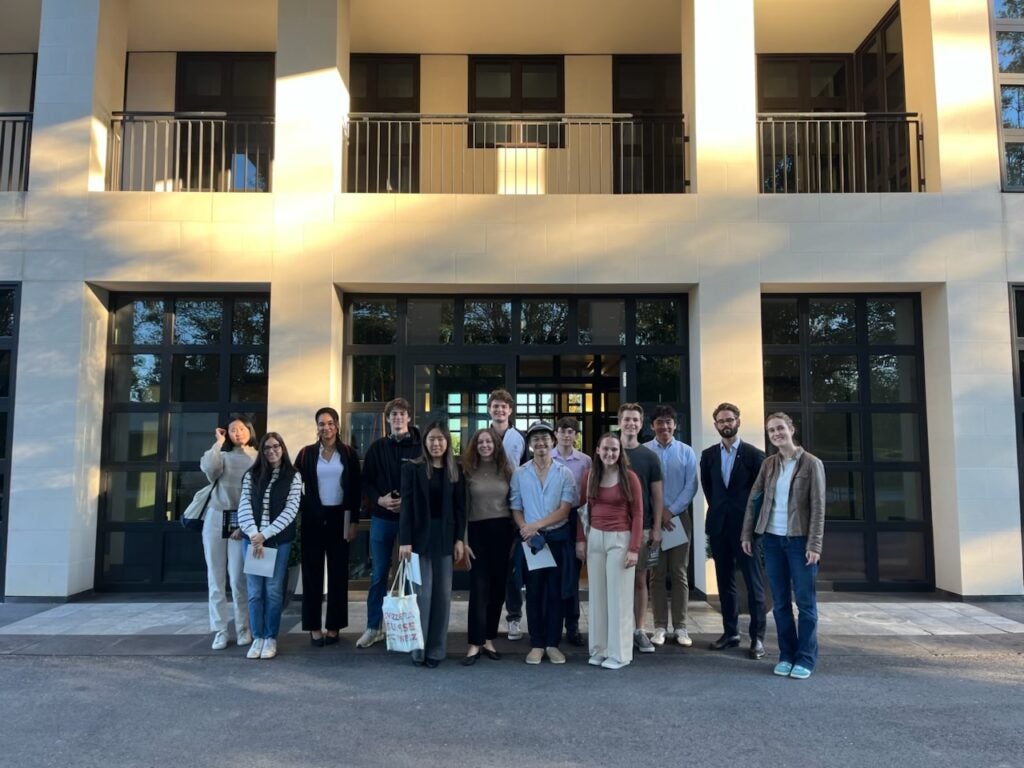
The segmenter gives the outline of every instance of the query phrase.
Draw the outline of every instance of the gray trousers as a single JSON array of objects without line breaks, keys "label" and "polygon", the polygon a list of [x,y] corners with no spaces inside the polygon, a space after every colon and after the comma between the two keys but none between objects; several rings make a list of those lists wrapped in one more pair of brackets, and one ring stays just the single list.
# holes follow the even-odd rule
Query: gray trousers
[{"label": "gray trousers", "polygon": [[420,556],[420,567],[422,585],[416,585],[417,603],[419,608],[425,643],[425,651],[413,651],[412,658],[418,662],[426,658],[440,661],[446,657],[448,627],[449,623],[453,569],[453,555],[450,553],[444,556]]}]

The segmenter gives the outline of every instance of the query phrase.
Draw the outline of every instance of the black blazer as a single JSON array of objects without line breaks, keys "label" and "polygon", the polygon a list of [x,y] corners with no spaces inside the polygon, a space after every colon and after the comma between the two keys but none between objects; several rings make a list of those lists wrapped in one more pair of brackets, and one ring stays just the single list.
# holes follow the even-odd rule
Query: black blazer
[{"label": "black blazer", "polygon": [[[320,451],[320,442],[303,447],[295,458],[295,468],[302,476],[304,485],[299,508],[305,518],[308,514],[322,517],[324,513],[319,494],[318,478],[316,469]],[[361,496],[361,469],[359,459],[354,449],[344,443],[338,442],[337,449],[344,468],[341,480],[343,488],[343,509],[350,512],[350,523],[357,523],[360,518]]]},{"label": "black blazer", "polygon": [[[403,465],[401,477],[401,500],[398,540],[400,545],[412,545],[414,552],[423,556],[430,551],[430,514],[429,481],[426,475],[426,463],[415,462]],[[446,469],[433,468],[433,472],[442,472],[443,506],[443,540],[452,543],[462,540],[466,525],[465,494],[464,479],[460,473],[458,482],[453,484],[450,480]]]},{"label": "black blazer", "polygon": [[701,482],[708,505],[705,528],[706,535],[716,536],[726,533],[733,533],[738,536],[741,531],[748,497],[765,458],[764,452],[745,441],[741,441],[730,477],[729,486],[725,485],[721,472],[720,442],[702,451],[699,465]]}]

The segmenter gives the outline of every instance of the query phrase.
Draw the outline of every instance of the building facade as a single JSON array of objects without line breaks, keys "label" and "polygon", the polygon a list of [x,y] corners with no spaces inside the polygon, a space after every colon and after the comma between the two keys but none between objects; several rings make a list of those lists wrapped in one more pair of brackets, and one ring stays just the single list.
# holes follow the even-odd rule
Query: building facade
[{"label": "building facade", "polygon": [[[577,414],[585,447],[614,423],[619,402],[674,403],[681,437],[699,449],[717,440],[710,413],[721,400],[742,406],[743,438],[764,446],[763,417],[776,409],[793,414],[805,445],[826,462],[829,489],[822,581],[835,589],[944,591],[959,596],[1023,595],[1020,447],[1024,434],[1024,142],[1024,3],[1009,0],[882,0],[828,5],[812,0],[525,0],[514,5],[396,0],[0,0],[0,596],[63,598],[94,591],[203,589],[202,547],[176,521],[202,480],[197,461],[228,414],[241,411],[284,435],[292,451],[314,439],[313,411],[326,403],[340,408],[345,432],[361,451],[382,432],[384,401],[407,396],[419,422],[443,411],[458,443],[486,421],[486,394],[499,385],[515,393],[517,420]],[[692,584],[713,594],[713,563],[697,547]],[[703,540],[703,500],[694,509],[696,540]],[[365,553],[357,543],[352,575],[364,573]]]}]

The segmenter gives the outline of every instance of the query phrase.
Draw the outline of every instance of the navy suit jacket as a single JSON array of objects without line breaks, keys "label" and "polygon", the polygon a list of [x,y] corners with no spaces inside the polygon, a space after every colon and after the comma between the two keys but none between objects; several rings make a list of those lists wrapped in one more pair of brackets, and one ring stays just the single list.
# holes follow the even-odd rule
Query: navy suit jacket
[{"label": "navy suit jacket", "polygon": [[721,466],[720,442],[702,451],[700,462],[700,477],[708,507],[704,532],[713,537],[728,533],[738,536],[741,531],[748,497],[765,458],[764,452],[745,441],[741,441],[727,487],[722,477]]}]

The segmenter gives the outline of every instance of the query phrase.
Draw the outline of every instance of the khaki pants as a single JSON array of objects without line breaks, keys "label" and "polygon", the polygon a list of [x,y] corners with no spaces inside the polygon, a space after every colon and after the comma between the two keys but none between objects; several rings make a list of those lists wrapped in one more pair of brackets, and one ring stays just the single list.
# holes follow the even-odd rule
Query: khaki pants
[{"label": "khaki pants", "polygon": [[630,539],[630,531],[609,532],[591,528],[587,541],[587,560],[589,591],[589,608],[588,633],[590,654],[604,657],[626,663],[631,662],[633,651],[632,634],[634,625],[633,612],[633,588],[635,567],[624,567]]},{"label": "khaki pants", "polygon": [[683,545],[661,552],[658,563],[654,570],[651,588],[652,605],[655,628],[668,629],[669,593],[666,587],[666,578],[671,579],[671,601],[672,627],[677,630],[686,628],[689,588],[687,571],[692,540],[692,524],[686,512],[673,518],[676,524],[682,521],[689,540]]}]

